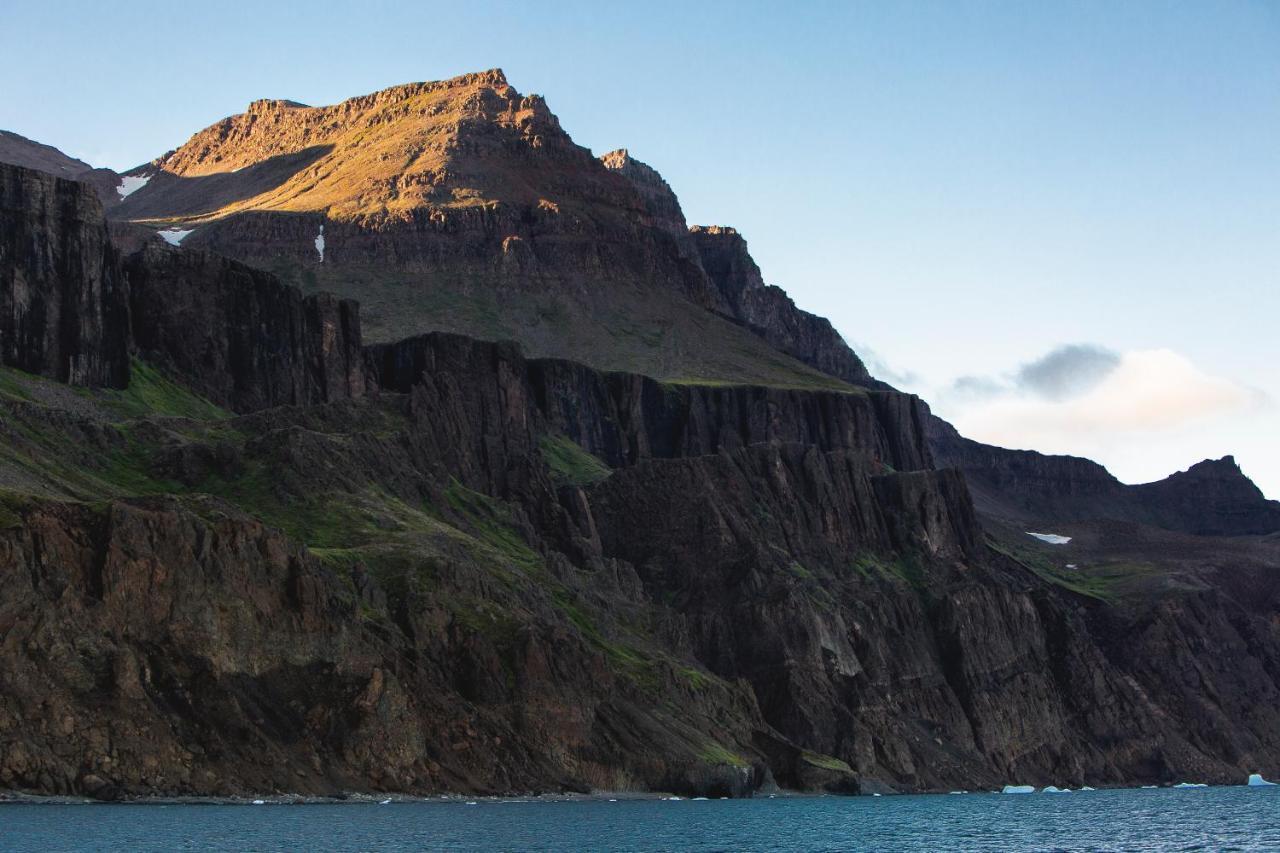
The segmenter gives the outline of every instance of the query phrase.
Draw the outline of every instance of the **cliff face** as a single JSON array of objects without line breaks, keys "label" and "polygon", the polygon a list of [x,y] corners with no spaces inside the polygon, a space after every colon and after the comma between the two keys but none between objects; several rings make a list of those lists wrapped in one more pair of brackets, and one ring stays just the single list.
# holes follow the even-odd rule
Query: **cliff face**
[{"label": "cliff face", "polygon": [[0,164],[0,363],[73,384],[123,387],[128,381],[128,296],[117,254],[109,242],[101,205],[90,186],[19,167]]},{"label": "cliff face", "polygon": [[326,294],[304,297],[295,289],[281,284],[271,275],[213,255],[152,245],[130,256],[125,266],[132,292],[133,342],[140,354],[213,401],[242,413],[277,405],[304,405],[363,396],[365,383],[358,304]]}]

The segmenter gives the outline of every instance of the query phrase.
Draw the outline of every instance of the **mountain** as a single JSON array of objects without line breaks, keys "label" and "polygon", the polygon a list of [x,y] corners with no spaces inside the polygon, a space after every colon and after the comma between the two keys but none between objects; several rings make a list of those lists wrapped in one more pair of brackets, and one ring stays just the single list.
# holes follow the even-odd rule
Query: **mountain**
[{"label": "mountain", "polygon": [[1243,474],[1233,457],[1204,461],[1158,482],[1131,486],[1123,484],[1101,466],[1087,459],[998,448],[963,438],[949,423],[930,415],[926,419],[930,447],[938,464],[963,470],[980,512],[1009,521],[1046,524],[1107,519],[1127,521],[1198,535],[1235,536],[1273,533],[1280,529],[1280,502],[1267,500],[1257,486]]},{"label": "mountain", "polygon": [[[1280,768],[1280,538],[1241,531],[1267,515],[1227,462],[1195,470],[1134,498],[1084,463],[1031,460],[1025,476],[993,448],[962,444],[915,398],[874,381],[832,328],[765,284],[740,235],[725,227],[686,228],[675,195],[655,171],[618,150],[598,159],[571,144],[540,100],[516,95],[496,71],[413,85],[323,108],[264,101],[129,176],[142,187],[105,212],[92,187],[16,166],[0,167],[0,353],[0,788],[112,798],[158,794],[640,790],[737,797],[781,787],[854,793],[1038,785],[1230,782]],[[641,348],[618,333],[610,308],[640,304],[636,328],[668,336]],[[521,314],[527,299],[564,309],[542,321],[568,333],[560,344]],[[1199,503],[1214,507],[1207,527],[1234,535],[1190,533]],[[140,227],[167,231],[167,240],[141,240]],[[503,327],[518,343],[478,332]]]},{"label": "mountain", "polygon": [[541,97],[518,94],[498,69],[435,83],[409,84],[318,109],[283,100],[263,100],[193,136],[187,144],[130,174],[148,182],[109,213],[113,218],[191,231],[182,245],[207,249],[268,270],[308,291],[327,290],[360,300],[369,339],[384,342],[430,329],[519,342],[530,355],[573,359],[606,370],[632,371],[670,380],[702,380],[829,388],[869,379],[864,367],[826,322],[800,311],[780,292],[764,287],[741,241],[718,240],[720,229],[688,230],[675,195],[656,172],[620,150],[598,158],[572,141]]},{"label": "mountain", "polygon": [[0,162],[38,170],[91,184],[95,189],[102,204],[109,206],[117,202],[128,189],[122,183],[121,177],[114,171],[104,168],[96,168],[80,160],[73,158],[52,146],[33,141],[10,131],[0,130]]}]

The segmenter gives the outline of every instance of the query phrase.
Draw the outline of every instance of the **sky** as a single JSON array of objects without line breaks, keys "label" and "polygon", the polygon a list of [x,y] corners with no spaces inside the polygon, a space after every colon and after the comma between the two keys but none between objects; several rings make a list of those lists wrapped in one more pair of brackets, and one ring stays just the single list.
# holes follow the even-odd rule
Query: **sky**
[{"label": "sky", "polygon": [[93,164],[126,169],[180,145],[194,132],[264,96],[323,105],[397,84],[501,66],[518,91],[542,94],[574,139],[599,154],[620,146],[659,170],[677,192],[690,223],[734,225],[744,234],[768,282],[784,287],[801,307],[828,317],[880,377],[921,395],[968,436],[997,444],[1094,457],[1127,483],[1154,480],[1206,458],[1232,454],[1269,497],[1280,498],[1280,2],[1267,2],[857,3],[389,3],[70,3],[3,0],[7,44],[0,56],[0,126],[58,147]]}]

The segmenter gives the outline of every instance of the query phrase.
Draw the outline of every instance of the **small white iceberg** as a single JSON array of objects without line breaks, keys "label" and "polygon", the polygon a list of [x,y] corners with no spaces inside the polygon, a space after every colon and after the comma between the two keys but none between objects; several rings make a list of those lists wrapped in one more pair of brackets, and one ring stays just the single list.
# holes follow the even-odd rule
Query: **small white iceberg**
[{"label": "small white iceberg", "polygon": [[169,228],[157,232],[162,239],[174,246],[179,246],[183,240],[195,230],[190,228],[186,230],[175,228]]},{"label": "small white iceberg", "polygon": [[1055,786],[1050,785],[1041,789],[1041,793],[1070,793],[1072,789],[1061,789]]},{"label": "small white iceberg", "polygon": [[668,801],[681,801],[685,798],[678,796],[672,796],[665,799]]},{"label": "small white iceberg", "polygon": [[695,797],[691,799],[694,801],[708,801],[709,798],[705,797]]},{"label": "small white iceberg", "polygon": [[1143,789],[1156,789],[1160,786],[1154,785],[1144,785],[1140,787]]},{"label": "small white iceberg", "polygon": [[380,805],[392,804],[392,799],[388,798],[380,802]]},{"label": "small white iceberg", "polygon": [[1178,789],[1205,788],[1209,786],[1205,783],[1195,783],[1181,782],[1172,786],[1173,788]]},{"label": "small white iceberg", "polygon": [[1078,790],[1083,791],[1095,791],[1096,789],[1092,787],[1088,786],[1083,786]]},{"label": "small white iceberg", "polygon": [[1031,785],[1012,785],[1008,784],[1003,787],[1001,793],[1006,794],[1031,794],[1035,792],[1035,786]]},{"label": "small white iceberg", "polygon": [[966,790],[953,790],[948,793],[954,795],[966,794],[969,792]]},{"label": "small white iceberg", "polygon": [[1072,537],[1057,534],[1033,532],[1027,531],[1027,535],[1031,536],[1049,544],[1058,545],[1064,545],[1070,542]]},{"label": "small white iceberg", "polygon": [[265,800],[260,799],[256,799],[252,801],[253,806],[254,805],[263,805],[265,804]]},{"label": "small white iceberg", "polygon": [[1275,786],[1277,783],[1265,780],[1260,773],[1254,773],[1249,775],[1247,782],[1247,786],[1254,787]]},{"label": "small white iceberg", "polygon": [[147,184],[151,178],[151,175],[141,176],[126,176],[121,177],[121,183],[116,189],[120,199],[123,200]]}]

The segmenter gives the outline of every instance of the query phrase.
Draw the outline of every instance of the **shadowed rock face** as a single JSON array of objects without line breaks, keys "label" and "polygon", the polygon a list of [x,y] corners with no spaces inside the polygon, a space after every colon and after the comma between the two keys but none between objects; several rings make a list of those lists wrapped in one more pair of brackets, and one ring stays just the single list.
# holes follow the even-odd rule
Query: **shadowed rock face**
[{"label": "shadowed rock face", "polygon": [[72,384],[123,387],[128,381],[128,297],[117,254],[109,241],[101,207],[92,187],[25,168],[0,164],[0,363]]},{"label": "shadowed rock face", "polygon": [[302,405],[361,397],[366,389],[357,303],[322,294],[303,298],[297,290],[281,284],[271,275],[217,256],[152,245],[131,256],[125,265],[132,292],[134,345],[143,357],[187,381],[195,391],[236,411],[246,412],[278,405]]}]

